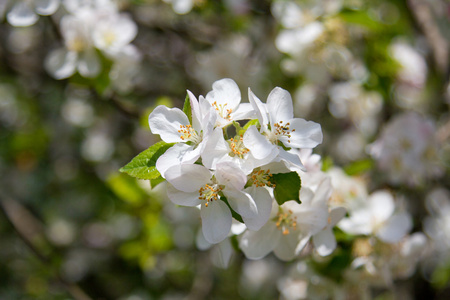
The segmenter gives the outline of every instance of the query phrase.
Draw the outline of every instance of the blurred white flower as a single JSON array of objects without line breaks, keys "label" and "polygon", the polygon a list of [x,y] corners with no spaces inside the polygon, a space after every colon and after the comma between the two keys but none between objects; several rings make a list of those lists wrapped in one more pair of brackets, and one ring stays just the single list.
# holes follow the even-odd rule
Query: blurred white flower
[{"label": "blurred white flower", "polygon": [[21,27],[31,26],[37,22],[39,18],[39,15],[45,16],[52,15],[58,9],[60,4],[60,0],[15,0],[11,9],[7,14],[7,20],[11,25]]},{"label": "blurred white flower", "polygon": [[350,234],[375,235],[381,240],[387,243],[393,243],[397,242],[407,234],[412,227],[412,223],[411,216],[406,212],[395,212],[396,209],[393,196],[387,191],[381,190],[371,194],[367,200],[365,205],[349,211],[350,216],[342,220],[338,223],[338,227]]},{"label": "blurred white flower", "polygon": [[327,202],[331,192],[331,185],[329,180],[323,180],[315,192],[303,186],[300,192],[301,204],[294,201],[288,201],[280,206],[273,204],[271,215],[268,222],[258,231],[247,230],[242,236],[239,242],[240,247],[248,259],[260,259],[273,251],[279,259],[287,261],[292,259],[302,251],[310,237],[318,233],[327,226],[328,210]]},{"label": "blurred white flower", "polygon": [[361,85],[361,84],[355,81],[349,81],[342,83],[338,83],[331,86],[328,92],[329,93],[330,101],[328,107],[333,116],[337,118],[347,118],[351,120],[362,134],[367,137],[371,136],[374,133],[378,126],[377,117],[383,105],[383,100],[380,94],[374,91],[365,91]]},{"label": "blurred white flower", "polygon": [[436,129],[433,121],[413,112],[408,112],[396,116],[386,124],[377,140],[368,147],[368,152],[377,162],[379,169],[385,173],[389,181],[394,184],[398,184],[405,183],[411,185],[417,185],[423,183],[424,179],[429,178],[435,178],[441,176],[444,170],[440,162],[439,151],[440,144],[435,135]]}]

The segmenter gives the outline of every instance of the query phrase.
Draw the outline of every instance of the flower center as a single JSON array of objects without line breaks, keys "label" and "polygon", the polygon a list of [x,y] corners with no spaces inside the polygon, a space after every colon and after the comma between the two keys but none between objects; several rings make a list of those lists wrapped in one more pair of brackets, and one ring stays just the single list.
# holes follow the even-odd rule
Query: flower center
[{"label": "flower center", "polygon": [[212,105],[216,110],[222,118],[228,121],[232,121],[231,120],[230,114],[232,113],[232,109],[226,109],[227,104],[217,104],[217,103],[215,100],[212,104]]},{"label": "flower center", "polygon": [[262,187],[266,186],[274,188],[275,184],[271,182],[272,176],[269,169],[265,171],[261,169],[255,169],[250,175],[252,182],[252,184],[258,187]]},{"label": "flower center", "polygon": [[297,226],[296,216],[292,216],[293,213],[290,209],[286,212],[280,209],[280,210],[275,218],[277,228],[282,231],[283,235],[286,235],[290,233],[290,230],[296,230]]},{"label": "flower center", "polygon": [[238,136],[240,137],[231,138],[229,142],[231,149],[231,151],[230,156],[235,157],[233,156],[237,156],[242,159],[245,154],[249,152],[249,149],[244,146],[243,141],[243,136]]},{"label": "flower center", "polygon": [[287,136],[288,140],[288,143],[290,143],[291,133],[295,131],[295,129],[290,130],[290,124],[288,121],[287,123],[283,125],[283,121],[279,121],[278,123],[273,124],[271,131],[271,133],[268,137],[270,142],[274,144],[277,142],[280,136]]},{"label": "flower center", "polygon": [[201,141],[201,136],[197,134],[197,132],[193,129],[191,125],[180,125],[180,129],[177,131],[181,134],[180,139],[186,142],[191,141],[195,143],[195,144],[199,144]]},{"label": "flower center", "polygon": [[83,51],[86,47],[86,43],[84,39],[80,36],[75,36],[75,37],[67,41],[67,47],[70,51],[79,52]]},{"label": "flower center", "polygon": [[105,31],[103,35],[103,39],[106,46],[110,46],[115,42],[117,38],[116,39],[116,34],[112,31]]},{"label": "flower center", "polygon": [[219,195],[218,194],[222,189],[218,184],[214,184],[210,185],[206,184],[200,188],[199,191],[199,197],[198,199],[202,200],[206,200],[205,206],[208,207],[209,202],[211,202],[219,199]]}]

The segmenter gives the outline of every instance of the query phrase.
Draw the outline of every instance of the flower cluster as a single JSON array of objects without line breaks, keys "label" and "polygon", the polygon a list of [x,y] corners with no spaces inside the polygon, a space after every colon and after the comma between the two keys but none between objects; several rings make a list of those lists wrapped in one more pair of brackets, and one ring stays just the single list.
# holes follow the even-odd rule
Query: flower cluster
[{"label": "flower cluster", "polygon": [[221,243],[230,235],[233,218],[245,224],[246,231],[239,239],[240,247],[248,258],[258,259],[273,251],[281,260],[289,260],[300,253],[311,237],[319,255],[329,255],[337,245],[331,229],[345,214],[345,209],[337,207],[330,211],[328,204],[332,191],[330,178],[320,171],[320,157],[312,154],[312,149],[322,142],[321,126],[314,122],[294,117],[292,99],[287,91],[278,87],[273,89],[264,104],[249,88],[249,103],[241,103],[241,93],[236,83],[230,79],[223,79],[215,82],[207,96],[196,98],[189,90],[183,110],[162,105],[155,108],[149,116],[149,124],[151,131],[162,139],[151,152],[151,157],[139,156],[121,170],[131,174],[138,161],[152,160],[156,170],[150,178],[146,173],[135,177],[147,179],[154,179],[160,176],[168,182],[167,193],[170,200],[177,205],[199,207],[202,221],[202,235],[209,244]]},{"label": "flower cluster", "polygon": [[46,57],[45,66],[50,75],[57,79],[63,79],[68,78],[78,72],[84,78],[94,78],[98,76],[104,67],[105,61],[98,53],[102,53],[107,60],[112,62],[110,73],[110,80],[114,82],[123,81],[117,85],[119,89],[126,89],[127,82],[131,80],[140,58],[140,54],[136,47],[129,43],[137,36],[137,26],[130,16],[120,12],[117,3],[111,0],[97,1],[89,0],[85,1],[79,0],[63,1],[63,7],[67,13],[62,16],[59,27],[63,45],[51,51]]}]

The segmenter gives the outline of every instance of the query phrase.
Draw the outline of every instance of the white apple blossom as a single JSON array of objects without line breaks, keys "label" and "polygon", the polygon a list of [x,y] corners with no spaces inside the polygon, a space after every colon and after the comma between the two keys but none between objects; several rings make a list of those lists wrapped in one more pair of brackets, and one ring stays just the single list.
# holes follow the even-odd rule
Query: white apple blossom
[{"label": "white apple blossom", "polygon": [[266,103],[262,103],[249,88],[249,99],[256,113],[261,126],[260,131],[253,125],[248,128],[244,135],[243,140],[244,144],[250,151],[254,157],[258,159],[273,158],[278,157],[294,165],[302,167],[302,163],[297,155],[287,152],[279,143],[289,148],[313,148],[322,142],[322,133],[320,125],[314,122],[298,118],[294,118],[292,99],[289,93],[285,90],[278,87],[271,91],[269,95]]},{"label": "white apple blossom", "polygon": [[208,93],[205,98],[215,110],[218,115],[216,123],[216,127],[225,127],[235,121],[254,118],[254,112],[251,104],[247,103],[241,103],[241,94],[238,86],[232,79],[226,78],[213,82],[213,90]]},{"label": "white apple blossom", "polygon": [[[186,206],[194,206],[201,205],[202,231],[205,238],[208,242],[214,244],[223,240],[228,234],[230,230],[232,221],[232,216],[230,210],[225,202],[221,198],[225,196],[229,204],[235,211],[241,215],[248,228],[258,229],[267,221],[272,203],[272,199],[269,194],[257,193],[258,198],[256,202],[249,194],[249,189],[243,189],[247,181],[247,176],[235,165],[231,163],[222,163],[217,165],[217,169],[213,172],[201,165],[189,164],[180,164],[170,167],[165,173],[166,179],[170,184],[167,189],[169,198],[175,204]],[[258,219],[263,218],[262,222]]]},{"label": "white apple blossom", "polygon": [[[302,186],[300,198],[302,202],[301,204],[295,201],[288,201],[280,206],[273,204],[271,215],[268,222],[258,231],[247,230],[242,236],[239,242],[240,247],[248,259],[259,259],[265,256],[272,251],[279,259],[288,261],[292,259],[301,252],[311,236],[317,234],[327,226],[328,210],[327,203],[328,199],[331,194],[331,185],[329,180],[324,180],[315,192]],[[319,245],[323,245],[329,242],[323,243],[318,237]]]},{"label": "white apple blossom", "polygon": [[54,14],[58,9],[60,4],[60,0],[14,0],[16,1],[11,1],[12,7],[6,16],[9,23],[14,26],[21,27],[31,26],[37,22],[39,18],[39,15],[46,16]]},{"label": "white apple blossom", "polygon": [[197,100],[193,94],[188,91],[192,110],[192,125],[184,112],[177,108],[168,108],[162,105],[155,108],[148,118],[150,128],[153,134],[159,134],[162,140],[167,143],[177,143],[157,159],[156,167],[164,178],[165,171],[172,166],[182,163],[194,163],[200,157],[207,140],[213,129],[217,116],[211,109],[209,112],[201,111]]},{"label": "white apple blossom", "polygon": [[100,59],[95,51],[91,35],[92,29],[95,25],[96,18],[94,13],[88,10],[84,10],[76,15],[66,15],[62,18],[60,23],[61,33],[63,37],[65,46],[54,50],[49,53],[46,59],[45,64],[47,70],[51,75],[57,79],[62,79],[70,77],[77,71],[84,77],[92,78],[97,76],[100,72],[101,68]]},{"label": "white apple blossom", "polygon": [[45,62],[46,69],[51,75],[57,79],[63,79],[71,76],[78,71],[83,77],[94,78],[101,72],[101,62],[100,58],[96,52],[96,48],[100,50],[108,57],[116,60],[124,56],[124,53],[130,52],[130,43],[135,37],[137,33],[137,26],[134,22],[128,15],[119,13],[116,6],[112,1],[106,0],[86,1],[88,0],[76,0],[72,1],[63,1],[64,5],[69,14],[63,16],[60,23],[61,33],[64,43],[64,47],[53,50],[48,55]]},{"label": "white apple blossom", "polygon": [[442,176],[444,171],[440,160],[440,143],[435,135],[436,131],[435,125],[431,120],[413,112],[407,112],[396,116],[386,124],[377,140],[373,144],[369,146],[368,151],[377,162],[378,167],[385,175],[389,181],[394,184],[406,183],[411,186],[422,184],[426,178],[436,178]]},{"label": "white apple blossom", "polygon": [[333,227],[345,216],[346,212],[345,208],[341,207],[336,207],[329,212],[328,223],[325,228],[320,231],[313,236],[313,243],[315,248],[319,255],[324,256],[330,255],[335,249],[337,244],[336,239],[332,231]]},{"label": "white apple blossom", "polygon": [[356,208],[349,211],[350,217],[343,219],[338,223],[338,227],[349,234],[375,235],[384,242],[389,243],[396,243],[408,233],[412,227],[412,223],[411,216],[406,212],[397,212],[392,194],[384,190],[380,190],[371,194],[364,205]]},{"label": "white apple blossom", "polygon": [[256,168],[271,162],[272,158],[270,157],[262,159],[256,159],[249,150],[243,145],[243,137],[238,135],[228,140],[224,140],[223,131],[221,128],[217,127],[213,131],[208,140],[202,153],[202,163],[207,167],[211,169],[215,169],[218,162],[231,161],[240,166],[245,174],[249,174]]}]

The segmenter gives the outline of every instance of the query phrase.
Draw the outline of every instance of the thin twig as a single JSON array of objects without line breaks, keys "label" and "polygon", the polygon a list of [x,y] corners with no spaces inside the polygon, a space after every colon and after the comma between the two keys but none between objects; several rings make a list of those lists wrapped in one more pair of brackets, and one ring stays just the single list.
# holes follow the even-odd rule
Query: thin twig
[{"label": "thin twig", "polygon": [[436,68],[441,74],[446,75],[449,70],[448,62],[449,56],[449,46],[446,39],[443,36],[440,31],[430,8],[426,1],[420,0],[408,0],[408,5],[413,15],[416,20],[418,26],[425,36],[431,47]]},{"label": "thin twig", "polygon": [[[45,254],[39,249],[35,243],[36,240],[45,240],[42,232],[42,226],[38,220],[24,207],[19,203],[9,198],[4,197],[4,195],[1,195],[0,204],[0,208],[8,221],[21,239],[41,262],[51,269],[53,268],[49,255]],[[56,272],[56,279],[67,291],[75,300],[92,300],[78,285],[68,282],[62,278],[59,272]]]}]

